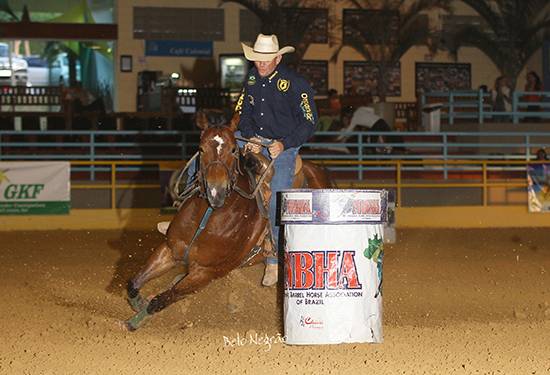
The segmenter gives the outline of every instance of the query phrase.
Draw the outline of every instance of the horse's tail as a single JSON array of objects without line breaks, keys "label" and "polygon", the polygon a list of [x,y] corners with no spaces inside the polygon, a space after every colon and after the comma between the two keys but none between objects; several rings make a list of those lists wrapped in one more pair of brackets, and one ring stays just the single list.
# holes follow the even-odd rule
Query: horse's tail
[{"label": "horse's tail", "polygon": [[316,189],[327,188],[333,188],[333,183],[329,175],[329,171],[325,167],[317,165],[309,161],[304,160],[303,163],[302,170],[306,179],[308,188]]}]

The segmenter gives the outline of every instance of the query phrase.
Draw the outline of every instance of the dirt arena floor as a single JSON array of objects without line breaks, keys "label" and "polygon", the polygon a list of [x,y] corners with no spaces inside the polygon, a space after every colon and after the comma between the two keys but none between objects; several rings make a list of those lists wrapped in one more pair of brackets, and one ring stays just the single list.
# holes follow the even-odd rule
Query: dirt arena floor
[{"label": "dirt arena floor", "polygon": [[[282,301],[276,288],[261,288],[262,265],[240,269],[160,313],[134,333],[121,331],[116,322],[132,315],[124,294],[124,281],[137,271],[152,247],[162,239],[157,232],[84,231],[0,232],[0,374],[262,374],[266,373],[305,374],[549,374],[550,370],[550,240],[549,229],[453,230],[398,230],[398,243],[385,246],[384,285],[384,343],[317,346],[292,346],[281,343],[277,335],[282,335]],[[146,295],[166,284],[175,275],[169,275],[144,290]],[[252,335],[264,342],[255,344],[246,339]]]}]

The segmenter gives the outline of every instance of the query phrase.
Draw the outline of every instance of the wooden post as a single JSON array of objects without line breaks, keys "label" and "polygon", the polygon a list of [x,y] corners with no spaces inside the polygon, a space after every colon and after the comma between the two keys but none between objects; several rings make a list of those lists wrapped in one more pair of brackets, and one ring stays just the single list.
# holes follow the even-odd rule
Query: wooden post
[{"label": "wooden post", "polygon": [[120,113],[117,115],[116,116],[116,130],[120,130],[119,131],[123,130],[124,126],[124,123],[123,118]]}]

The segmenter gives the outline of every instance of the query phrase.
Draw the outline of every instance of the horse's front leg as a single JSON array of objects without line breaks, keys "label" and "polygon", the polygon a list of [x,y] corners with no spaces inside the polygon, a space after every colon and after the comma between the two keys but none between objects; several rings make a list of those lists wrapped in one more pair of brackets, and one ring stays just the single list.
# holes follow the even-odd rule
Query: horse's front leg
[{"label": "horse's front leg", "polygon": [[148,305],[135,314],[132,318],[126,321],[126,328],[131,331],[135,330],[140,327],[144,319],[162,310],[171,304],[181,299],[187,295],[198,290],[206,285],[215,278],[220,277],[214,269],[200,266],[193,264],[189,269],[188,274],[169,289],[157,295],[148,302]]},{"label": "horse's front leg", "polygon": [[155,249],[153,253],[149,258],[144,266],[135,277],[128,281],[127,290],[128,300],[133,310],[137,312],[142,310],[149,302],[140,295],[139,291],[146,282],[163,274],[174,267],[177,263],[173,256],[173,252],[165,241]]}]

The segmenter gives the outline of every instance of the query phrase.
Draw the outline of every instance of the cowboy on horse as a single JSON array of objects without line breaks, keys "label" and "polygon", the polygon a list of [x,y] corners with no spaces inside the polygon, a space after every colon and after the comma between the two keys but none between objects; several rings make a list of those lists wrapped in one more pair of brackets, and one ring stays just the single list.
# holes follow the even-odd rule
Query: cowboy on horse
[{"label": "cowboy on horse", "polygon": [[[259,34],[253,47],[242,44],[245,57],[255,65],[249,73],[239,103],[242,103],[241,116],[239,128],[241,135],[252,140],[244,146],[254,152],[262,152],[273,159],[274,174],[271,181],[271,198],[269,206],[269,216],[275,253],[266,259],[266,267],[262,285],[267,286],[274,285],[278,280],[277,252],[279,245],[279,227],[276,222],[276,193],[292,187],[295,168],[295,162],[299,149],[314,133],[318,116],[313,98],[314,92],[306,79],[291,70],[281,63],[282,55],[294,51],[294,47],[287,46],[280,49],[277,36]],[[267,151],[256,144],[258,141],[268,145]]]},{"label": "cowboy on horse", "polygon": [[[239,146],[254,153],[261,153],[272,159],[274,174],[271,180],[271,196],[269,204],[269,220],[271,228],[272,252],[267,258],[262,286],[274,286],[278,279],[278,271],[279,227],[276,222],[276,210],[277,192],[291,188],[293,184],[297,156],[300,148],[314,133],[318,116],[313,98],[314,92],[307,80],[281,63],[283,54],[293,52],[295,47],[287,46],[279,48],[277,36],[259,34],[253,47],[242,44],[245,57],[254,63],[254,67],[250,70],[241,95],[234,110],[241,116],[236,134]],[[166,233],[168,222],[159,223],[159,231]],[[193,176],[196,172],[195,163],[190,163],[189,176]],[[239,142],[239,138],[248,140]]]}]

